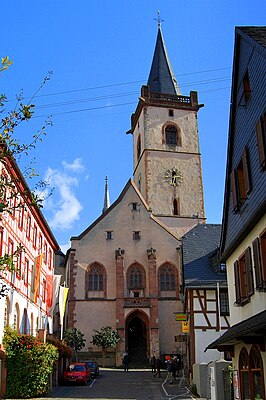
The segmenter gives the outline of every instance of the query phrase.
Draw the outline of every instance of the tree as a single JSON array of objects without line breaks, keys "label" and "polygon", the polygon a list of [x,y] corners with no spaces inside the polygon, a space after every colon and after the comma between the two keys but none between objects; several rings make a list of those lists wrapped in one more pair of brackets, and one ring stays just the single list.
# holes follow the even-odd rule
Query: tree
[{"label": "tree", "polygon": [[[51,76],[51,72],[49,72],[34,95],[33,95],[28,103],[24,104],[21,95],[17,96],[17,104],[11,111],[7,111],[5,107],[7,100],[6,95],[0,93],[0,165],[1,169],[0,174],[0,220],[4,218],[6,214],[12,214],[16,208],[21,208],[25,207],[25,202],[21,200],[21,194],[19,190],[20,181],[38,176],[32,166],[32,161],[25,169],[18,178],[15,174],[8,174],[7,171],[11,159],[15,165],[17,159],[23,155],[27,156],[30,150],[34,148],[38,142],[41,142],[47,126],[51,125],[51,121],[47,120],[40,129],[33,133],[32,137],[28,143],[21,143],[14,135],[16,128],[21,124],[30,120],[34,113],[34,105],[32,102],[34,98]],[[33,189],[29,189],[26,183],[26,189],[23,194],[28,204],[38,207],[42,207],[43,198],[37,193],[46,192],[47,182],[39,180],[35,185]],[[16,268],[16,262],[20,254],[24,250],[20,243],[11,255],[7,253],[0,257],[0,270],[5,270],[14,271]],[[8,69],[14,63],[7,57],[1,58],[0,70],[0,74]],[[0,281],[0,297],[5,295],[4,285]]]},{"label": "tree", "polygon": [[106,349],[109,348],[116,348],[117,345],[120,340],[120,338],[118,332],[114,330],[109,326],[105,326],[107,327],[102,327],[100,331],[94,330],[92,331],[96,333],[92,336],[92,340],[91,342],[92,344],[102,348],[103,358],[103,367],[105,367],[105,359]]},{"label": "tree", "polygon": [[77,358],[77,352],[81,350],[85,345],[86,339],[84,339],[84,334],[82,334],[80,330],[75,328],[67,328],[64,334],[64,340],[68,346],[73,347],[75,362]]}]

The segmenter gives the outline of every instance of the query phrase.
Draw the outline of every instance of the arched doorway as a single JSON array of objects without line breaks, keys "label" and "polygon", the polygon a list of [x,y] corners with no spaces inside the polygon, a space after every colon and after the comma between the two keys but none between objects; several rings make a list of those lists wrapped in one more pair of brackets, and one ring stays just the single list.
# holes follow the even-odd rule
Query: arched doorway
[{"label": "arched doorway", "polygon": [[126,345],[128,352],[130,360],[130,364],[134,366],[147,364],[149,351],[148,346],[149,342],[148,337],[148,319],[146,315],[142,312],[136,311],[131,314],[127,319],[126,324]]}]

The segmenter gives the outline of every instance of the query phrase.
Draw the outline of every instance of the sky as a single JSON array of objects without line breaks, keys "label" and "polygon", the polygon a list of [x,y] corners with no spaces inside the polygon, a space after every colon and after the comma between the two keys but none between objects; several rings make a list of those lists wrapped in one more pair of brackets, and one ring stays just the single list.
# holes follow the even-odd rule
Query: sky
[{"label": "sky", "polygon": [[[115,201],[133,173],[133,150],[132,136],[126,134],[130,127],[130,116],[135,110],[142,85],[147,83],[157,36],[157,13],[159,9],[162,22],[162,32],[171,64],[183,95],[188,96],[191,89],[198,91],[199,101],[205,105],[198,112],[199,136],[202,165],[206,217],[208,223],[222,223],[231,85],[235,26],[258,26],[265,25],[266,0],[194,0],[183,2],[176,0],[80,0],[74,1],[64,0],[1,0],[1,57],[9,56],[14,64],[0,76],[0,92],[7,95],[6,112],[15,108],[17,95],[21,95],[26,103],[34,96],[35,111],[33,118],[16,129],[15,136],[25,144],[49,118],[53,124],[47,127],[46,134],[25,159],[19,160],[22,170],[31,163],[41,179],[48,181],[54,193],[46,199],[42,211],[64,253],[70,246],[70,237],[78,235],[102,214],[104,198],[105,177],[108,176],[111,203]],[[50,77],[40,89],[43,79]],[[34,182],[28,181],[29,186],[33,186]]]}]

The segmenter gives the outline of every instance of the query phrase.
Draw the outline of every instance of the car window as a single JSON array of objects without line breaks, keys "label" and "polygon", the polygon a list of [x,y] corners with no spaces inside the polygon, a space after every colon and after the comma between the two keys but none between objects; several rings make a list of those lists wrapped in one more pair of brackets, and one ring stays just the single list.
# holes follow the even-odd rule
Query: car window
[{"label": "car window", "polygon": [[77,365],[70,365],[69,367],[70,371],[85,371],[85,366]]}]

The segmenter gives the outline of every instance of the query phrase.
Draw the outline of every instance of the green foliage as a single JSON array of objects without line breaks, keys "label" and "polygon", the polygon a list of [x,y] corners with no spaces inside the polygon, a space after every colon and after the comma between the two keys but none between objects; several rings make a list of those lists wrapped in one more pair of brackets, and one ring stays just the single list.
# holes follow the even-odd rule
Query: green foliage
[{"label": "green foliage", "polygon": [[65,343],[65,342],[55,338],[49,338],[48,337],[47,342],[50,343],[56,347],[59,353],[59,357],[62,358],[71,358],[72,352],[72,348]]},{"label": "green foliage", "polygon": [[5,349],[6,353],[7,381],[7,387],[5,396],[8,398],[31,398],[46,395],[49,389],[49,379],[52,372],[54,363],[58,358],[58,351],[56,347],[49,343],[44,343],[35,337],[31,335],[20,334],[16,331],[6,327],[3,341],[3,345]]},{"label": "green foliage", "polygon": [[77,351],[80,351],[85,345],[86,339],[84,339],[84,334],[82,334],[80,330],[75,328],[67,328],[64,334],[64,339],[68,346],[69,346],[73,348]]},{"label": "green foliage", "polygon": [[91,337],[93,338],[92,343],[95,345],[104,349],[111,348],[115,348],[120,340],[120,338],[118,332],[112,329],[110,326],[105,326],[107,327],[102,327],[100,331],[94,330],[92,331],[96,333]]},{"label": "green foliage", "polygon": [[192,394],[193,395],[198,397],[197,388],[196,384],[192,383],[191,388],[190,386],[190,390]]}]

